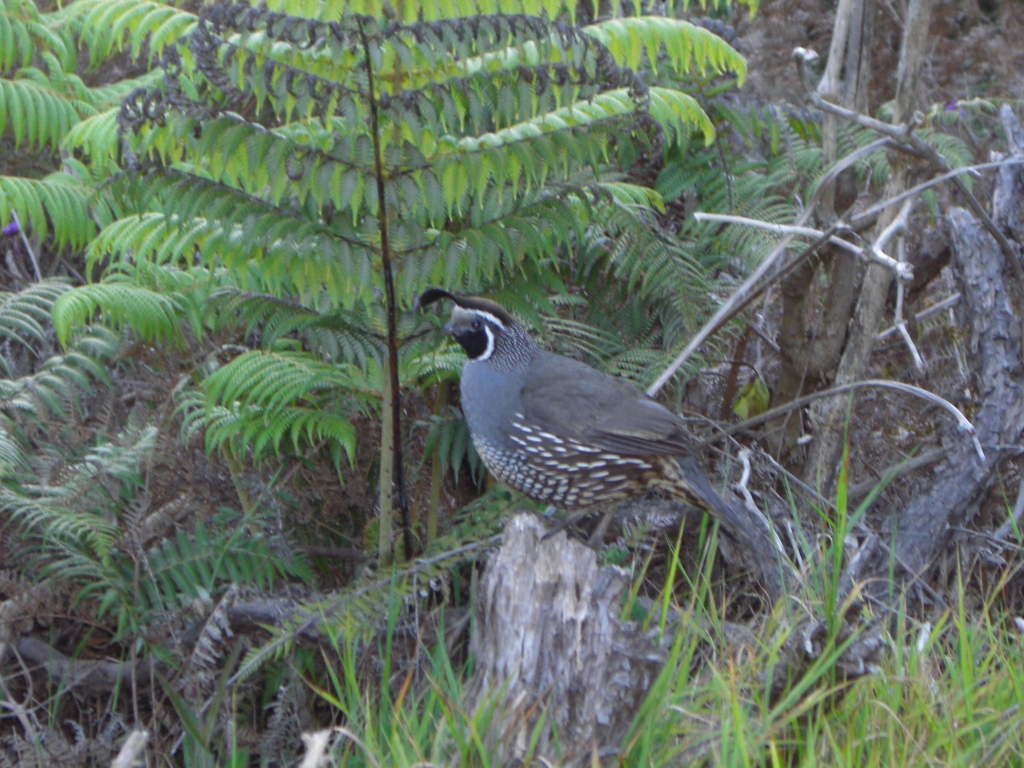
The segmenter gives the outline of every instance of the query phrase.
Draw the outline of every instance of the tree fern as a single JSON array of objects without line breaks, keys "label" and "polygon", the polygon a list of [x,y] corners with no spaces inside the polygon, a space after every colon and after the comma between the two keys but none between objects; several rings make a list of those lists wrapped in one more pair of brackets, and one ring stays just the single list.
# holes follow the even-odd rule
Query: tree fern
[{"label": "tree fern", "polygon": [[[208,444],[265,457],[326,441],[352,452],[344,409],[362,408],[379,398],[393,418],[396,446],[401,445],[398,394],[401,383],[451,376],[455,367],[404,338],[417,324],[400,316],[427,285],[472,291],[516,280],[516,275],[572,254],[600,231],[613,238],[650,226],[645,211],[663,210],[659,192],[626,181],[620,172],[651,152],[714,140],[715,127],[694,96],[672,85],[727,72],[743,80],[744,60],[718,37],[683,20],[641,16],[581,27],[552,19],[575,8],[559,2],[404,3],[395,21],[373,4],[348,3],[327,21],[295,15],[301,2],[262,7],[223,5],[202,9],[198,21],[148,5],[80,1],[72,23],[94,52],[102,56],[129,37],[134,49],[146,34],[162,34],[164,76],[159,86],[139,89],[126,98],[116,119],[128,172],[105,188],[101,205],[113,218],[90,248],[90,263],[107,268],[108,280],[63,297],[55,317],[62,337],[100,312],[115,324],[136,322],[143,337],[166,333],[188,313],[180,291],[172,289],[162,310],[142,264],[189,271],[198,263],[216,278],[220,292],[204,293],[218,309],[192,313],[194,331],[238,319],[241,307],[265,335],[262,349],[224,364],[203,385]],[[102,114],[67,137],[87,165],[106,170],[119,151],[106,130],[113,118]],[[303,352],[272,348],[288,334],[303,341]],[[664,265],[666,247],[640,251]],[[654,72],[658,85],[647,85],[639,70]],[[170,46],[171,28],[184,38]],[[327,400],[344,410],[327,414]]]}]

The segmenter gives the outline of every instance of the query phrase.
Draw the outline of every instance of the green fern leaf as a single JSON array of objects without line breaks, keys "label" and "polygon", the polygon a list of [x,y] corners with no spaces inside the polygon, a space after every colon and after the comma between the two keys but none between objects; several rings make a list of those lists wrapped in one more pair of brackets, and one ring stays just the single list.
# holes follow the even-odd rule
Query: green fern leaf
[{"label": "green fern leaf", "polygon": [[92,321],[99,309],[103,321],[115,327],[129,326],[146,341],[181,340],[182,302],[176,297],[142,287],[122,280],[81,286],[63,294],[53,306],[53,324],[61,344],[66,346],[75,329]]},{"label": "green fern leaf", "polygon": [[91,190],[69,174],[53,173],[41,179],[32,179],[9,176],[0,176],[0,220],[7,221],[11,218],[11,211],[15,212],[23,226],[30,227],[41,240],[52,230],[57,247],[82,247],[94,236],[95,226],[89,214],[88,201]]}]

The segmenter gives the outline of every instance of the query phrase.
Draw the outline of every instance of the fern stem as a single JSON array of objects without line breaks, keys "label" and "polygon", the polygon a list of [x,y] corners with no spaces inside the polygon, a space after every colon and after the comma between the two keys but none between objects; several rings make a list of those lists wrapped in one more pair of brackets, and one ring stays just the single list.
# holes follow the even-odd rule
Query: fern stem
[{"label": "fern stem", "polygon": [[[393,557],[393,507],[394,451],[394,434],[393,430],[394,414],[393,404],[387,394],[382,392],[381,434],[379,484],[379,504],[378,549],[379,566],[383,568],[391,564]],[[389,356],[385,356],[383,363],[383,380],[385,388],[390,380],[390,369]]]},{"label": "fern stem", "polygon": [[[381,257],[386,299],[388,374],[386,382],[387,391],[384,395],[384,410],[391,410],[391,454],[393,482],[385,484],[383,455],[382,454],[380,550],[382,554],[384,546],[385,511],[384,496],[389,495],[387,507],[390,513],[390,501],[396,494],[403,528],[404,557],[407,561],[412,555],[412,545],[408,503],[405,492],[402,453],[401,428],[401,409],[398,366],[397,321],[397,308],[389,242],[389,231],[379,124],[372,58],[362,19],[358,21],[367,71],[369,100],[379,214],[378,218],[381,242]],[[390,532],[390,519],[387,526]]]},{"label": "fern stem", "polygon": [[223,453],[234,486],[245,516],[248,517],[252,512],[254,507],[254,503],[250,494],[246,486],[246,482],[244,476],[244,468],[242,464],[235,456],[231,447],[225,446]]}]

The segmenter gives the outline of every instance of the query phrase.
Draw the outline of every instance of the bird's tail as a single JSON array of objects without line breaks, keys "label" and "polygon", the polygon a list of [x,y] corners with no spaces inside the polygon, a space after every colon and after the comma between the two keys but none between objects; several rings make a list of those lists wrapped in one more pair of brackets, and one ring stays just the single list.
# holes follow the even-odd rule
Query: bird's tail
[{"label": "bird's tail", "polygon": [[742,517],[732,508],[730,504],[717,493],[694,459],[690,457],[679,457],[666,460],[661,475],[663,482],[662,489],[678,500],[703,509],[721,521],[727,528],[734,532],[741,531],[744,524]]}]

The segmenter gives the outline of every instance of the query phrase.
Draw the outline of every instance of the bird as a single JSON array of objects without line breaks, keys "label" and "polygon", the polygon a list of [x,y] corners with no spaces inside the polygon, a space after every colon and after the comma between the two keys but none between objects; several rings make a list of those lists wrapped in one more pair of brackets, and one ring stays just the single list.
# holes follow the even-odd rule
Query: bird
[{"label": "bird", "polygon": [[421,309],[444,299],[452,301],[451,318],[444,328],[465,351],[467,359],[460,376],[461,405],[474,447],[491,474],[499,481],[537,501],[572,512],[657,491],[713,514],[735,531],[742,520],[713,487],[696,462],[693,443],[683,420],[628,381],[599,371],[584,363],[545,351],[507,309],[489,299],[432,288],[423,292],[416,303]]}]

